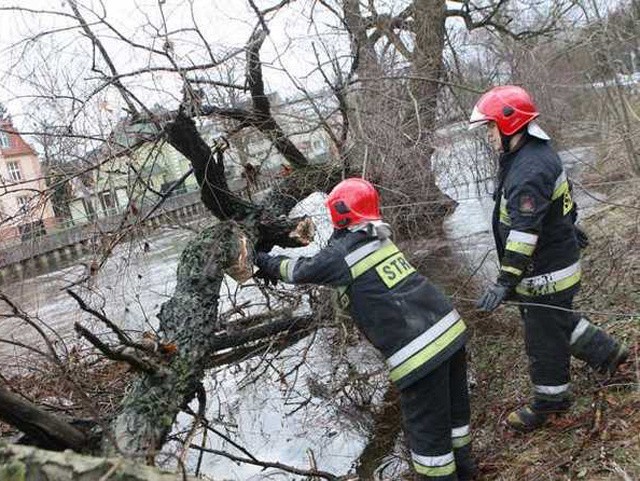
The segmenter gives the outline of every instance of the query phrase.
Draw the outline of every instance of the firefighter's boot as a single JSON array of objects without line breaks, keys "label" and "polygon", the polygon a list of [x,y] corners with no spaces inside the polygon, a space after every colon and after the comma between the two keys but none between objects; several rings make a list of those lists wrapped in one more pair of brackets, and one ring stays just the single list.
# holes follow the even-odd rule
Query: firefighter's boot
[{"label": "firefighter's boot", "polygon": [[564,400],[551,402],[544,400],[535,400],[532,405],[526,405],[509,414],[506,420],[506,424],[511,428],[519,432],[530,432],[542,427],[551,419],[567,412],[572,402],[568,399]]},{"label": "firefighter's boot", "polygon": [[506,421],[507,426],[516,431],[521,432],[530,432],[542,427],[546,422],[549,416],[545,413],[534,411],[531,407],[527,405],[520,408],[510,413],[507,418]]},{"label": "firefighter's boot", "polygon": [[458,481],[471,481],[475,478],[477,470],[471,452],[471,444],[468,444],[460,448],[454,448],[454,454],[458,479]]},{"label": "firefighter's boot", "polygon": [[614,375],[620,365],[624,364],[627,360],[629,355],[629,351],[626,346],[622,344],[618,344],[615,349],[607,358],[597,369],[598,373],[610,376]]}]

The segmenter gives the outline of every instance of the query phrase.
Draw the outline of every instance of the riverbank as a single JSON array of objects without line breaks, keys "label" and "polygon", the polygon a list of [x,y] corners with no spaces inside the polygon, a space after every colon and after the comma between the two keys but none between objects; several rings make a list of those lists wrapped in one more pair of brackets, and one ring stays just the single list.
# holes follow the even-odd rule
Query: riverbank
[{"label": "riverbank", "polygon": [[477,383],[472,392],[472,400],[475,452],[482,474],[480,479],[495,481],[537,481],[586,480],[591,481],[640,480],[640,376],[638,347],[640,339],[640,245],[638,238],[640,203],[637,193],[638,181],[634,182],[625,182],[608,191],[608,198],[590,210],[582,222],[590,237],[590,244],[583,254],[583,286],[578,306],[590,319],[627,344],[631,351],[630,361],[621,373],[609,382],[605,382],[580,362],[573,359],[571,371],[575,402],[571,413],[558,419],[548,428],[525,435],[515,434],[505,429],[503,422],[510,411],[526,402],[530,391],[519,316],[515,307],[502,308],[493,316],[479,316],[470,311],[467,315],[475,331],[470,346],[471,361]]},{"label": "riverbank", "polygon": [[[635,185],[628,182],[609,191],[607,199],[591,209],[582,222],[592,238],[584,257],[585,280],[580,308],[597,312],[589,316],[632,347],[632,369],[612,384],[604,386],[580,363],[574,362],[572,372],[576,402],[573,411],[550,428],[524,436],[512,434],[503,427],[502,421],[511,410],[528,400],[527,361],[521,339],[519,316],[515,307],[501,308],[494,316],[478,315],[470,301],[478,296],[478,288],[489,278],[475,270],[476,262],[463,267],[459,253],[453,254],[451,243],[445,241],[415,242],[405,246],[413,262],[453,296],[474,334],[469,346],[470,364],[473,379],[472,400],[475,451],[483,479],[492,481],[535,480],[640,480],[640,395],[638,391],[638,344],[640,340],[640,318],[605,314],[640,312],[640,296],[637,289],[640,270],[640,250],[638,246],[638,202]],[[363,445],[369,426],[368,412],[357,412],[358,430],[350,418],[355,405],[342,405],[343,397],[336,398],[334,385],[312,384],[308,401],[305,390],[292,397],[296,383],[289,385],[281,379],[265,379],[260,383],[246,382],[249,372],[258,377],[265,365],[257,362],[240,364],[224,377],[221,373],[206,379],[216,397],[211,410],[226,415],[220,419],[251,452],[297,465],[305,464],[304,449],[313,452],[319,467],[344,473],[359,451],[346,453],[345,447],[358,448]],[[31,398],[65,410],[75,418],[89,418],[93,413],[73,389],[88,391],[93,401],[100,403],[99,415],[107,416],[115,411],[127,378],[125,367],[101,362],[95,374],[76,361],[87,353],[78,352],[68,357],[70,378],[86,380],[79,386],[60,386],[57,379],[52,379],[46,365],[30,367],[34,376],[13,381]],[[162,259],[162,265],[136,275],[136,298],[143,306],[145,295],[169,292],[179,249],[165,240],[151,243],[151,250],[143,255]],[[336,377],[330,367],[319,369],[330,361],[325,345],[309,339],[285,354],[293,364],[304,358],[313,375],[300,371],[306,382]],[[226,471],[235,479],[248,479],[243,468],[228,469],[235,463],[221,461],[218,456],[207,456],[203,465],[210,474]],[[354,376],[364,370],[362,352],[358,351],[351,365],[356,369],[348,374],[369,391],[373,384],[371,375]],[[282,449],[259,452],[253,443],[269,448],[264,436]],[[478,230],[463,240],[478,251]],[[388,417],[389,422],[398,423],[396,412]],[[291,407],[292,399],[299,402],[303,408]],[[370,371],[378,374],[372,359]],[[347,455],[337,462],[336,454]],[[224,384],[227,377],[231,379],[229,387]],[[344,346],[336,341],[327,345]],[[387,481],[401,479],[392,475]],[[133,257],[126,256],[130,267]],[[152,278],[158,287],[148,284]],[[250,479],[261,479],[257,473]]]}]

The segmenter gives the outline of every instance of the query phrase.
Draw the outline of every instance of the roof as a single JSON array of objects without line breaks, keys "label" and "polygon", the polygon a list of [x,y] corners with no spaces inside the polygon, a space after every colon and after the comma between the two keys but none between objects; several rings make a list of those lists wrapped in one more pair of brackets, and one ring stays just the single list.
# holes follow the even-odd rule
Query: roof
[{"label": "roof", "polygon": [[9,143],[9,147],[0,147],[0,151],[4,157],[8,157],[20,155],[37,155],[33,149],[18,133],[13,126],[10,120],[0,120],[0,132],[5,133],[8,137]]}]

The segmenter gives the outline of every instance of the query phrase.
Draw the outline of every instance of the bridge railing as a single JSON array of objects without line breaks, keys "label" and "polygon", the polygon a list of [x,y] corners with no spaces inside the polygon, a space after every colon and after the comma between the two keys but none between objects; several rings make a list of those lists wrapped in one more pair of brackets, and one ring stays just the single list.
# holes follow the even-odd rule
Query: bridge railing
[{"label": "bridge railing", "polygon": [[161,206],[148,216],[153,208],[152,204],[142,206],[135,214],[130,211],[101,217],[89,218],[81,224],[55,218],[46,220],[46,225],[55,225],[57,226],[41,236],[36,233],[29,235],[17,234],[0,239],[0,267],[8,265],[69,246],[97,239],[104,234],[113,232],[125,226],[134,225],[142,221],[151,219],[200,203],[200,192],[193,192],[185,194],[167,198]]},{"label": "bridge railing", "polygon": [[[150,202],[137,208],[134,214],[131,209],[124,212],[107,211],[98,213],[94,216],[80,220],[54,218],[46,219],[41,219],[46,228],[46,233],[41,234],[37,231],[20,234],[17,228],[11,229],[15,234],[0,236],[0,268],[9,265],[17,263],[33,257],[41,255],[80,243],[98,241],[102,235],[145,221],[200,203],[200,190],[168,197],[158,209],[154,210],[155,202]],[[265,192],[279,180],[277,176],[264,176],[251,186],[250,190],[256,195]],[[235,193],[244,197],[250,197],[245,181],[243,185],[230,186]]]}]

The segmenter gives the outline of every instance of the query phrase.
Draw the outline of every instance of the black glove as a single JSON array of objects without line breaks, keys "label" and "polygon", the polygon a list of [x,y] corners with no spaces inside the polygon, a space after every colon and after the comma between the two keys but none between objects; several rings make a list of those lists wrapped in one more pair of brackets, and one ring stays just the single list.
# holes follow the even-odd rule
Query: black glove
[{"label": "black glove", "polygon": [[266,287],[272,286],[276,286],[279,279],[269,274],[266,270],[262,269],[258,269],[253,275],[254,278],[258,279],[262,279],[264,282]]},{"label": "black glove", "polygon": [[262,279],[267,287],[269,287],[269,285],[276,286],[279,279],[278,277],[270,274],[266,268],[266,264],[271,257],[270,255],[264,252],[257,252],[254,258],[254,262],[258,268],[258,270],[252,276],[257,279]]},{"label": "black glove", "polygon": [[486,290],[482,297],[476,302],[476,306],[479,310],[489,312],[494,311],[508,296],[512,288],[510,287],[499,284],[494,284]]},{"label": "black glove", "polygon": [[585,231],[576,225],[574,224],[575,233],[577,240],[578,245],[580,249],[582,249],[586,248],[589,244],[589,240],[588,236]]}]

